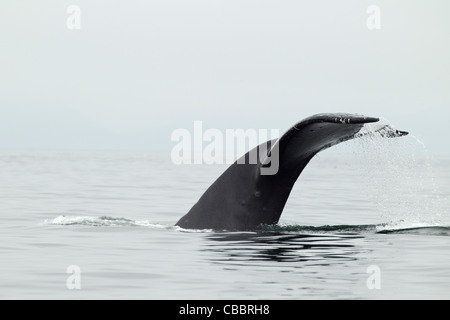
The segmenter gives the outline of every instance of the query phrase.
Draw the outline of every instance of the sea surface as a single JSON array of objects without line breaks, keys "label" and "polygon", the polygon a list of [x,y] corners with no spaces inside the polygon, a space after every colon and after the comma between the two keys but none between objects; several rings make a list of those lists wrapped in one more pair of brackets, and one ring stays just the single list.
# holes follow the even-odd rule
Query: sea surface
[{"label": "sea surface", "polygon": [[0,299],[450,299],[450,158],[429,155],[418,139],[409,137],[400,139],[362,139],[358,142],[347,142],[317,155],[306,168],[295,185],[278,225],[266,226],[252,232],[235,232],[204,230],[185,230],[173,225],[186,213],[208,187],[225,169],[227,165],[174,165],[168,152],[130,151],[0,150]]}]

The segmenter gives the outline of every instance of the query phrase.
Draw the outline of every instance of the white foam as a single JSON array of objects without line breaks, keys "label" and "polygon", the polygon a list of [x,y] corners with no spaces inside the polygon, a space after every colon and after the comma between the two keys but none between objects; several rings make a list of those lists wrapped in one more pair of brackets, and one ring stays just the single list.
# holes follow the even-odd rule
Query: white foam
[{"label": "white foam", "polygon": [[51,219],[47,219],[42,223],[46,225],[79,226],[108,227],[145,227],[153,229],[164,229],[171,230],[188,233],[199,233],[212,232],[212,229],[185,229],[178,226],[156,223],[151,222],[147,220],[132,220],[124,218],[120,218],[103,216],[99,217],[91,216],[69,216],[61,215]]},{"label": "white foam", "polygon": [[48,219],[44,221],[44,224],[51,225],[70,225],[93,226],[136,226],[144,227],[157,228],[161,229],[168,227],[166,225],[155,223],[150,222],[147,220],[133,220],[122,218],[108,217],[104,216],[100,217],[90,216],[69,216],[61,215],[57,217],[52,219]]},{"label": "white foam", "polygon": [[377,232],[386,231],[391,231],[409,229],[423,228],[434,227],[441,227],[442,225],[438,223],[433,223],[422,221],[408,221],[402,220],[400,221],[392,221],[388,223],[376,226],[376,230]]}]

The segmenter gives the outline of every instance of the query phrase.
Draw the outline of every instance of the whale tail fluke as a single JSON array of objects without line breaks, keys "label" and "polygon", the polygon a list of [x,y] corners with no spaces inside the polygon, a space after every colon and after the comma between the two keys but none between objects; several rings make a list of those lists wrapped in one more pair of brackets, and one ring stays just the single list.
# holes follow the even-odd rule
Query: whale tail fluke
[{"label": "whale tail fluke", "polygon": [[[374,134],[389,138],[404,136],[407,132],[396,130],[387,125],[374,125],[380,119],[350,114],[338,113],[336,114],[318,114],[305,119],[297,123],[278,139],[270,141],[255,148],[231,165],[205,192],[191,210],[175,224],[181,227],[191,229],[244,230],[252,230],[263,224],[273,224],[277,223],[294,184],[303,170],[312,158],[319,152],[342,142],[359,137]],[[264,157],[252,157],[263,160],[253,163],[245,160],[257,153],[263,152]],[[369,124],[365,130],[361,130],[365,124]]]}]

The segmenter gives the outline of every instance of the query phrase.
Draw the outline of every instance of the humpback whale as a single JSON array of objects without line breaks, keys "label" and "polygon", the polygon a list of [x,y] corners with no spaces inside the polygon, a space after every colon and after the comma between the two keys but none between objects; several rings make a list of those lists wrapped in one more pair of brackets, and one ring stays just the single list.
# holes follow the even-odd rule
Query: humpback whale
[{"label": "humpback whale", "polygon": [[[205,192],[187,214],[182,217],[175,225],[188,229],[207,229],[237,231],[246,230],[253,230],[262,225],[277,224],[294,184],[311,159],[319,152],[342,142],[378,131],[381,136],[390,138],[402,136],[409,133],[396,130],[387,125],[362,133],[363,124],[378,122],[379,118],[343,113],[325,113],[311,116],[299,122],[292,127],[278,139],[274,139],[251,150],[231,165]],[[264,170],[272,161],[277,161],[277,171],[272,174],[264,174]],[[253,163],[248,159],[259,159]]]}]

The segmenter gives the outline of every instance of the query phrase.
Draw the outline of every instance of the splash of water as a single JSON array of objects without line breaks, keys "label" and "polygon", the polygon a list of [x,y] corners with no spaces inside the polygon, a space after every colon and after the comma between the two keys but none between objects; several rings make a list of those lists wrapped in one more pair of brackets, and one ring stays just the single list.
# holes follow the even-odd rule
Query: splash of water
[{"label": "splash of water", "polygon": [[69,216],[61,215],[57,217],[52,219],[48,219],[44,221],[44,224],[49,225],[72,225],[83,226],[106,227],[112,227],[116,226],[125,227],[146,227],[161,228],[165,228],[165,226],[160,224],[151,223],[145,220],[140,221],[136,220],[132,220],[123,218],[119,218],[104,216],[100,217],[90,216]]},{"label": "splash of water", "polygon": [[380,214],[388,223],[379,227],[384,230],[429,226],[436,226],[441,224],[440,200],[438,195],[438,188],[434,178],[429,154],[425,144],[412,134],[403,137],[403,132],[393,129],[393,125],[385,119],[381,119],[380,123],[367,125],[363,130],[360,139],[354,140],[362,146],[355,156],[360,158],[368,184],[369,197],[377,204]]},{"label": "splash of water", "polygon": [[212,229],[184,229],[178,226],[167,224],[154,223],[147,220],[134,220],[118,217],[100,216],[102,217],[90,216],[69,216],[61,215],[52,219],[48,219],[43,222],[44,225],[74,226],[103,227],[146,227],[152,229],[161,229],[172,230],[182,232],[190,232],[194,233],[199,232],[212,232]]}]

